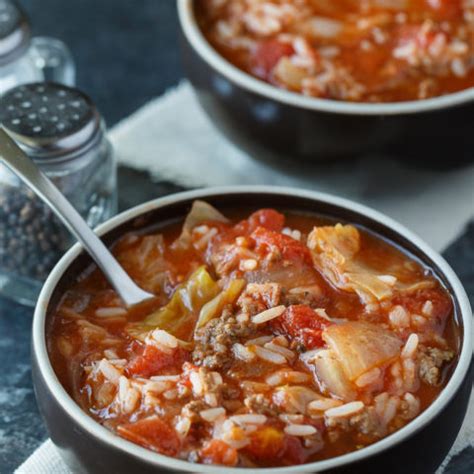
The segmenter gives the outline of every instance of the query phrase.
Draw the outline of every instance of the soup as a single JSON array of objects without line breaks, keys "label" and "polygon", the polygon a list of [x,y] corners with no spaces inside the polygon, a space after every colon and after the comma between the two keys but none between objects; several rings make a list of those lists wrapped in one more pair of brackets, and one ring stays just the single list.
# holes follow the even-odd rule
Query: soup
[{"label": "soup", "polygon": [[459,338],[450,295],[430,270],[388,242],[361,228],[312,215],[268,209],[223,214],[204,202],[196,201],[183,225],[171,224],[158,229],[123,236],[114,247],[114,254],[137,283],[157,297],[128,310],[97,269],[87,270],[67,292],[49,319],[47,336],[50,358],[60,381],[85,412],[117,435],[156,452],[199,463],[247,467],[287,466],[325,459],[363,448],[402,428],[433,402],[446,384],[457,357]]},{"label": "soup", "polygon": [[242,70],[278,87],[313,97],[354,102],[390,102],[419,100],[455,92],[474,86],[474,2],[470,0],[269,0],[261,1],[239,0],[196,0],[197,15],[202,31],[210,43],[223,57]]}]

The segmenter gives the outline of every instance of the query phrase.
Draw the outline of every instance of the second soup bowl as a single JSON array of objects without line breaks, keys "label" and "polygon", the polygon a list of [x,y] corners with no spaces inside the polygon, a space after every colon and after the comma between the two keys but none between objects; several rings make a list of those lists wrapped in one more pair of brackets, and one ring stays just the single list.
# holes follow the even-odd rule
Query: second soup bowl
[{"label": "second soup bowl", "polygon": [[280,89],[253,77],[237,68],[221,56],[209,43],[200,29],[196,16],[196,0],[178,0],[178,9],[182,35],[182,53],[186,72],[195,89],[200,103],[216,127],[229,139],[257,159],[295,161],[302,159],[307,161],[330,160],[377,152],[418,161],[425,164],[449,165],[472,160],[472,150],[474,146],[474,134],[470,133],[474,125],[474,87],[461,92],[419,101],[377,104],[344,102],[310,97]]}]

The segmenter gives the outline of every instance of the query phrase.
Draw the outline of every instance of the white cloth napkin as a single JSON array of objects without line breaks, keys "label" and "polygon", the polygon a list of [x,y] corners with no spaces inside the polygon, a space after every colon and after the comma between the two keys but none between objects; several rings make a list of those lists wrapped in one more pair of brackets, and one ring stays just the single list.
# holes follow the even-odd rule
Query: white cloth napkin
[{"label": "white cloth napkin", "polygon": [[437,172],[410,168],[380,156],[372,156],[360,161],[352,161],[315,167],[295,162],[290,169],[276,169],[254,160],[231,144],[217,132],[199,106],[188,83],[184,82],[164,96],[156,99],[116,126],[110,133],[121,163],[134,168],[151,172],[156,179],[167,180],[190,187],[238,184],[264,184],[283,185],[318,190],[350,198],[375,208],[398,220],[420,235],[437,250],[442,250],[457,236],[468,219],[474,215],[474,165],[450,171]]},{"label": "white cloth napkin", "polygon": [[[438,172],[412,169],[378,155],[356,162],[345,162],[341,164],[329,164],[313,167],[297,163],[289,169],[276,169],[254,160],[225,140],[214,128],[200,108],[188,83],[184,82],[167,94],[154,100],[116,126],[110,134],[121,164],[149,172],[156,180],[166,180],[189,187],[236,184],[274,184],[319,190],[351,198],[380,210],[403,223],[421,236],[439,252],[458,236],[466,222],[474,216],[474,166],[451,171]],[[69,474],[52,442],[48,440],[39,448],[17,469],[16,474]],[[460,434],[446,462],[469,445],[474,445],[474,398],[473,394],[469,411]]]}]

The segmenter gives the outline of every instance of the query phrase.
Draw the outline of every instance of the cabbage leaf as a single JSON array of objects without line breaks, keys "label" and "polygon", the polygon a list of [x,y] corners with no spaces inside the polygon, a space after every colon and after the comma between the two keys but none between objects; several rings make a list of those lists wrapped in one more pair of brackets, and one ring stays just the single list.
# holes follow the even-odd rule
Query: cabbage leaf
[{"label": "cabbage leaf", "polygon": [[147,316],[142,322],[130,324],[128,328],[129,334],[141,340],[144,340],[148,332],[158,328],[166,331],[178,338],[189,341],[192,332],[199,314],[204,305],[213,299],[220,292],[220,288],[218,284],[210,275],[204,266],[197,269],[189,278],[188,280],[177,288],[170,300],[166,305]]}]

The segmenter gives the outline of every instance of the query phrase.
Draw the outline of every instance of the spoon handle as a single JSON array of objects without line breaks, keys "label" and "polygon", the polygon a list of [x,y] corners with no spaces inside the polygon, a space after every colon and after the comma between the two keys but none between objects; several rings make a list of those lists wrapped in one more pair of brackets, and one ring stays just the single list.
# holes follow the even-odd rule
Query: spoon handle
[{"label": "spoon handle", "polygon": [[32,160],[25,154],[5,131],[0,126],[0,158],[6,166],[21,178],[55,213],[71,232],[82,244],[98,265],[126,305],[131,306],[154,296],[146,292],[137,286],[120,265],[97,235],[92,231],[81,216],[52,182],[43,174]]}]

